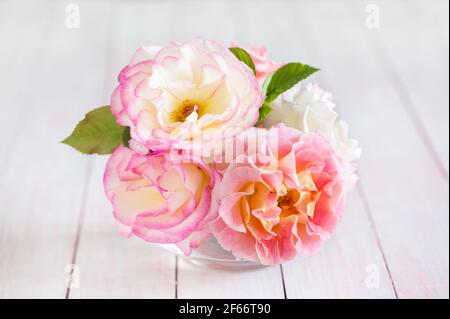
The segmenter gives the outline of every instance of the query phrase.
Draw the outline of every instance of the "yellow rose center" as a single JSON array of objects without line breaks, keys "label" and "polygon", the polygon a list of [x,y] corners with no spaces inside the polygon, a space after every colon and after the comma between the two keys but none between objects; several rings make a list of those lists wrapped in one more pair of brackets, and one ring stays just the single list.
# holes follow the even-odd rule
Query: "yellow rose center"
[{"label": "yellow rose center", "polygon": [[183,101],[180,105],[172,114],[172,120],[175,122],[185,122],[189,115],[195,111],[198,113],[199,118],[201,117],[202,113],[201,113],[204,108],[204,106],[200,103],[190,100],[189,101],[188,99]]}]

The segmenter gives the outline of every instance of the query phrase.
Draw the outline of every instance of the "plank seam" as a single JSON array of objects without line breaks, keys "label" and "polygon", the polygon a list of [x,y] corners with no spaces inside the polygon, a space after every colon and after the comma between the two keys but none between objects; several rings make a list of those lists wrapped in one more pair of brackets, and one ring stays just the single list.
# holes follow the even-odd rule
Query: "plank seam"
[{"label": "plank seam", "polygon": [[[368,218],[368,222],[370,226],[371,230],[374,234],[375,238],[375,244],[382,257],[385,269],[388,274],[392,289],[394,295],[397,300],[398,298],[396,288],[392,279],[392,276],[385,257],[384,251],[381,245],[375,225],[373,220],[371,211],[364,193],[359,189],[362,185],[364,179],[363,176],[359,176],[359,181],[354,191],[358,190],[358,194],[363,204],[365,212]],[[332,92],[333,85],[332,80],[331,82],[326,74],[322,78],[327,82]],[[314,48],[313,54],[319,54],[317,47],[318,46],[310,47],[312,51]],[[353,11],[352,13],[350,8],[348,13],[353,16]],[[345,117],[344,113],[340,114]],[[308,1],[311,5],[312,1]],[[304,7],[302,11],[305,11]],[[312,40],[310,42],[314,43]]]},{"label": "plank seam", "polygon": [[[83,184],[83,190],[81,199],[81,203],[78,216],[77,227],[76,234],[73,247],[73,251],[71,260],[71,264],[74,265],[76,264],[77,256],[83,225],[89,194],[88,189],[89,191],[89,186],[93,171],[94,157],[88,157],[85,178]],[[65,299],[69,299],[71,290],[70,287],[66,287]]]},{"label": "plank seam", "polygon": [[374,234],[377,246],[381,254],[384,265],[389,277],[389,278],[395,298],[398,299],[398,295],[396,287],[387,261],[381,241],[379,237],[377,229],[372,216],[372,212],[367,199],[366,194],[362,185],[362,183],[358,183],[357,188],[359,194],[366,212],[369,222],[371,228]]},{"label": "plank seam", "polygon": [[283,266],[284,265],[280,264],[280,269],[282,282],[283,290],[284,299],[288,299],[287,296],[285,281],[284,275]]},{"label": "plank seam", "polygon": [[[85,177],[84,186],[82,197],[82,200],[77,227],[77,231],[75,239],[72,260],[72,264],[75,264],[77,259],[79,244],[81,240],[85,216],[87,210],[87,206],[89,197],[89,187],[91,183],[91,179],[93,174],[95,158],[92,154],[88,158],[88,163]],[[109,95],[109,89],[106,84],[108,76],[110,75],[107,66],[110,59],[108,54],[106,54],[108,51],[108,45],[110,44],[111,34],[111,28],[106,27],[107,32],[106,33],[104,45],[105,54],[106,58],[103,64],[103,81],[101,90],[103,91],[103,95]],[[66,291],[65,299],[70,299],[71,290],[69,286]],[[108,11],[105,10],[105,14],[110,15],[111,6],[106,7],[110,10]]]}]

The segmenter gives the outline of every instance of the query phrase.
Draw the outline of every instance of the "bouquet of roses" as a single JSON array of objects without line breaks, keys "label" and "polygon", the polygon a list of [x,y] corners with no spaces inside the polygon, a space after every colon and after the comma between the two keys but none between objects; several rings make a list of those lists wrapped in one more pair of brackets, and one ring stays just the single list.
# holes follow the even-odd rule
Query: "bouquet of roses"
[{"label": "bouquet of roses", "polygon": [[300,63],[276,63],[267,59],[265,50],[257,47],[241,48],[237,46],[227,48],[216,42],[202,39],[195,39],[185,43],[172,43],[164,47],[148,46],[139,48],[118,76],[119,83],[112,95],[110,105],[90,111],[64,142],[87,154],[112,154],[107,163],[104,175],[105,192],[113,207],[113,216],[121,233],[127,236],[135,235],[151,243],[174,244],[187,256],[212,235],[219,244],[237,258],[272,265],[292,259],[298,254],[313,253],[332,232],[340,218],[347,193],[356,180],[354,161],[361,155],[357,141],[347,138],[347,125],[338,118],[332,96],[314,84],[301,82],[319,69]]}]

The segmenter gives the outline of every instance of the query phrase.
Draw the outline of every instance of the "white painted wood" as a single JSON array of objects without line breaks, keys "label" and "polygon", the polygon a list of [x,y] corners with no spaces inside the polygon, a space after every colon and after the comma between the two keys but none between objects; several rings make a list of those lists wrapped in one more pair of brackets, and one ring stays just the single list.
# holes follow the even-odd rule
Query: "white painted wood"
[{"label": "white painted wood", "polygon": [[[0,117],[0,125],[3,137],[0,141],[0,165],[7,165],[5,161],[9,158],[10,152],[4,151],[14,147],[14,138],[22,133],[16,129],[24,116],[25,104],[18,101],[18,97],[24,94],[31,89],[24,86],[24,78],[28,77],[32,66],[36,65],[43,56],[42,53],[35,54],[44,41],[45,32],[48,28],[48,19],[49,15],[44,7],[36,5],[29,7],[34,10],[24,10],[24,5],[17,5],[12,2],[0,2],[0,36],[1,40],[0,51],[0,69],[5,76],[0,77],[0,94],[1,98],[0,109],[8,114]],[[22,39],[25,41],[17,41],[17,39]]]},{"label": "white painted wood", "polygon": [[[369,30],[364,26],[366,2],[361,1],[212,1],[186,0],[141,2],[75,1],[80,5],[81,29],[65,29],[65,3],[0,1],[0,69],[9,76],[0,78],[1,109],[8,115],[0,117],[0,164],[3,169],[0,191],[0,297],[39,297],[62,298],[66,296],[66,266],[74,260],[79,270],[80,288],[69,289],[70,298],[274,298],[284,298],[280,267],[275,267],[239,272],[193,265],[180,258],[175,272],[175,257],[140,240],[121,238],[114,228],[110,205],[104,197],[101,179],[105,158],[87,158],[56,142],[64,137],[88,109],[107,103],[118,73],[138,46],[202,36],[222,41],[266,45],[274,58],[283,61],[304,61],[324,70],[314,78],[335,94],[341,114],[351,125],[351,135],[361,140],[364,152],[360,167],[361,179],[360,188],[351,194],[343,221],[332,238],[318,255],[293,261],[282,266],[287,298],[324,297],[391,298],[430,297],[448,298],[448,136],[448,99],[448,37],[448,3],[419,1],[381,2],[381,30]],[[380,288],[369,288],[364,281],[379,269]],[[408,110],[417,110],[417,117],[411,116]],[[440,162],[429,150],[436,149]],[[388,269],[396,291],[392,289]],[[410,100],[414,108],[405,105]]]},{"label": "white painted wood", "polygon": [[175,256],[168,252],[150,245],[137,238],[128,239],[121,236],[115,226],[113,218],[111,205],[104,195],[102,180],[106,157],[96,157],[93,171],[87,191],[88,196],[75,263],[80,271],[80,283],[79,288],[70,289],[69,298],[175,298]]},{"label": "white painted wood", "polygon": [[[360,139],[365,150],[360,165],[361,185],[366,197],[397,293],[400,298],[448,298],[448,181],[442,174],[437,164],[401,103],[395,80],[386,75],[377,52],[373,51],[368,42],[377,40],[363,37],[367,32],[363,20],[354,20],[350,10],[344,6],[331,2],[308,2],[303,8],[305,13],[302,17],[310,24],[310,40],[319,39],[307,43],[316,55],[314,59],[322,69],[322,81],[334,92],[343,115],[352,126],[353,135]],[[419,60],[414,65],[421,65]]]},{"label": "white painted wood", "polygon": [[349,196],[345,213],[341,222],[336,231],[315,256],[305,256],[283,265],[283,270],[286,287],[287,298],[395,298],[394,290],[381,253],[377,244],[375,235],[365,212],[365,208],[357,191],[353,191]]},{"label": "white painted wood", "polygon": [[[134,37],[140,37],[135,43],[155,43],[159,39],[163,44],[173,40],[185,41],[197,36],[201,36],[229,43],[236,39],[235,35],[244,27],[244,22],[235,15],[238,11],[239,3],[231,3],[224,1],[202,1],[161,2],[143,5],[137,13],[135,9],[123,6],[120,11],[121,15],[129,18],[125,27],[121,29],[129,36],[130,30],[136,30]],[[178,276],[177,297],[183,298],[283,298],[283,288],[280,270],[276,267],[243,272],[229,271],[207,267],[195,266],[180,259],[178,265]],[[163,17],[155,21],[145,19],[148,11],[159,11]],[[170,21],[166,19],[165,13],[169,13]],[[142,29],[148,31],[148,33],[137,32]],[[170,23],[177,20],[177,24]]]},{"label": "white painted wood", "polygon": [[256,298],[267,299],[280,299],[284,298],[283,285],[279,267],[264,267],[253,269],[239,269],[233,270],[195,264],[188,262],[183,259],[179,259],[178,266],[178,297],[190,299],[205,298],[210,298],[214,299],[219,298],[235,298],[239,299],[246,298],[252,299]]},{"label": "white painted wood", "polygon": [[[88,197],[81,228],[80,239],[75,260],[81,274],[80,287],[76,289],[71,289],[68,298],[174,298],[176,293],[175,280],[175,263],[176,257],[168,252],[153,246],[137,238],[127,239],[121,236],[115,226],[112,214],[112,207],[104,194],[102,179],[105,164],[107,157],[96,157],[93,172],[87,192]],[[159,12],[161,19],[164,19],[164,2],[156,2],[149,7],[140,2],[137,6],[124,1],[116,3],[103,3],[102,10],[95,12],[94,18],[106,15],[109,22],[107,37],[108,44],[106,51],[100,53],[105,59],[107,66],[104,73],[97,74],[97,79],[105,78],[104,100],[100,104],[107,104],[111,93],[117,84],[117,75],[137,48],[156,39],[150,38],[146,30],[154,30],[164,20],[158,20],[157,15],[148,20],[148,12]],[[162,35],[168,35],[162,31]]]},{"label": "white painted wood", "polygon": [[[0,208],[0,297],[63,298],[66,290],[66,267],[71,261],[86,169],[87,160],[59,142],[70,130],[83,112],[83,108],[89,108],[88,103],[95,103],[99,90],[99,85],[93,75],[101,70],[101,58],[96,58],[94,63],[89,59],[92,54],[88,51],[98,45],[92,41],[98,30],[83,31],[67,30],[64,25],[64,7],[50,3],[18,3],[6,3],[7,13],[13,16],[4,30],[14,33],[16,24],[24,27],[19,26],[14,47],[21,53],[17,56],[21,60],[9,59],[13,67],[11,72],[19,72],[20,79],[15,75],[11,76],[18,81],[14,85],[18,90],[7,90],[7,96],[14,93],[14,97],[7,98],[11,105],[6,106],[5,115],[16,111],[14,125],[17,134],[4,133],[14,140],[9,148],[2,151],[7,153],[8,159],[3,166],[1,184]],[[96,26],[102,25],[96,20]]]},{"label": "white painted wood", "polygon": [[[376,237],[368,219],[368,215],[361,203],[359,195],[355,190],[350,196],[347,209],[343,217],[343,224],[338,227],[338,231],[317,256],[300,258],[283,266],[287,298],[311,298],[323,296],[334,298],[353,297],[363,298],[374,297],[392,298],[394,295],[387,271],[376,241]],[[239,12],[237,19],[248,22],[248,27],[245,33],[236,33],[241,42],[249,44],[253,43],[264,44],[269,50],[270,56],[280,61],[292,61],[313,62],[315,56],[308,43],[309,24],[305,24],[303,14],[315,15],[310,12],[304,14],[303,5],[282,5],[276,2],[266,2],[260,6],[255,6],[253,2],[242,2],[234,11]],[[366,268],[377,264],[380,280],[380,285],[378,289],[368,289],[365,284]],[[291,34],[293,29],[296,33],[288,40],[279,34]],[[261,16],[266,16],[270,14],[272,24],[268,24]],[[353,239],[359,234],[366,234],[357,240]],[[273,25],[278,26],[274,31]]]},{"label": "white painted wood", "polygon": [[[375,45],[373,49],[379,51],[380,60],[386,70],[386,75],[395,80],[396,89],[403,103],[411,114],[414,121],[420,122],[415,126],[423,125],[425,138],[429,139],[429,143],[436,152],[443,166],[443,173],[448,176],[449,160],[449,49],[449,2],[445,0],[429,1],[415,0],[402,2],[384,1],[379,1],[380,15],[380,27],[375,33],[365,29],[364,35],[373,39]],[[369,3],[373,2],[368,0],[357,4],[353,7],[359,12]],[[376,44],[377,40],[383,41],[380,45]]]}]

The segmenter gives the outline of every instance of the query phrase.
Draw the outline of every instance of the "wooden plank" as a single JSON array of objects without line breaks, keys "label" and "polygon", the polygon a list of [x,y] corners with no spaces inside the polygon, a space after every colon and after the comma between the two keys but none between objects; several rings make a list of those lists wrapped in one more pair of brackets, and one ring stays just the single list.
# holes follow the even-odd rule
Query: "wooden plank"
[{"label": "wooden plank", "polygon": [[175,294],[175,256],[168,252],[144,242],[137,238],[127,239],[121,236],[116,229],[112,215],[111,205],[104,195],[102,180],[106,157],[96,157],[93,172],[88,190],[88,197],[75,263],[79,271],[79,287],[71,289],[68,297],[73,298],[173,298]]},{"label": "wooden plank", "polygon": [[[292,262],[283,267],[287,297],[394,297],[382,257],[384,252],[399,297],[448,297],[448,182],[429,150],[435,148],[448,171],[448,142],[440,134],[448,132],[448,109],[442,109],[442,105],[448,105],[448,73],[441,73],[437,61],[442,61],[449,46],[432,28],[440,28],[446,16],[438,7],[407,6],[382,3],[382,27],[380,37],[364,27],[365,12],[362,3],[355,3],[351,14],[337,2],[297,3],[286,1],[282,4],[265,1],[259,6],[252,1],[229,4],[224,1],[207,2],[189,1],[184,2],[114,3],[112,18],[105,3],[79,2],[81,10],[81,29],[71,30],[64,29],[64,5],[0,2],[0,34],[8,45],[0,46],[0,68],[12,76],[0,80],[3,103],[13,106],[0,121],[3,138],[0,147],[11,151],[1,153],[0,160],[4,173],[0,182],[2,212],[0,216],[0,297],[65,297],[66,266],[72,262],[80,211],[84,216],[75,262],[80,272],[80,289],[70,289],[70,297],[175,297],[175,258],[140,241],[120,239],[113,226],[109,205],[103,195],[101,181],[104,159],[92,159],[89,188],[85,189],[89,166],[86,158],[77,156],[68,148],[48,141],[60,139],[87,110],[108,100],[108,93],[115,84],[116,75],[137,46],[146,43],[166,43],[171,40],[184,40],[199,34],[227,42],[235,39],[244,44],[259,43],[268,45],[275,58],[285,61],[301,59],[324,69],[317,78],[335,93],[344,118],[351,123],[353,135],[361,140],[365,151],[360,170],[362,177],[359,193],[352,193],[344,220],[331,240],[317,256]],[[177,295],[184,298],[217,297],[283,298],[282,278],[278,267],[239,272],[192,265],[179,260]],[[380,289],[370,288],[364,283],[374,269],[380,270]],[[398,29],[394,19],[405,12],[421,19],[403,19],[405,27]],[[407,54],[415,33],[419,31],[417,55]],[[413,102],[417,115],[415,120],[405,105],[409,98]],[[100,83],[98,74],[105,75],[106,84]],[[16,42],[19,35],[28,41],[24,44]],[[426,74],[421,81],[413,81],[418,74]],[[266,24],[265,16],[270,16],[273,25]],[[378,234],[383,252],[375,243]],[[22,85],[25,77],[33,86]],[[167,24],[167,17],[179,22]],[[149,19],[148,12],[159,12]],[[430,143],[421,131],[429,135]],[[439,45],[441,52],[432,50]]]},{"label": "wooden plank", "polygon": [[[17,100],[17,97],[28,92],[31,88],[24,86],[24,79],[28,77],[28,74],[32,66],[37,64],[42,55],[38,54],[34,54],[45,39],[44,36],[45,31],[48,27],[48,14],[44,6],[34,5],[30,7],[33,10],[28,10],[24,5],[11,1],[7,2],[0,2],[0,37],[2,41],[0,48],[0,68],[3,74],[8,75],[0,77],[0,86],[2,109],[8,112],[7,116],[0,117],[0,127],[3,137],[0,141],[0,149],[5,150],[11,149],[14,145],[14,139],[21,135],[21,131],[16,129],[25,115],[24,112],[26,105]],[[0,163],[2,166],[7,165],[6,161],[10,158],[10,152],[2,151],[0,154]],[[19,41],[16,39],[26,39],[26,41]]]},{"label": "wooden plank", "polygon": [[355,136],[360,139],[364,152],[360,165],[361,180],[360,187],[366,198],[394,284],[398,296],[402,298],[448,298],[448,210],[449,206],[448,191],[448,181],[442,174],[426,144],[402,104],[395,80],[387,75],[377,53],[372,50],[369,41],[375,41],[364,23],[365,15],[364,8],[358,7],[362,18],[356,21],[346,8],[333,2],[308,2],[303,8],[305,13],[303,17],[310,25],[310,40],[308,45],[316,56],[317,63],[322,69],[322,78],[328,87],[332,87],[343,115],[351,124]]},{"label": "wooden plank", "polygon": [[[88,190],[88,197],[81,229],[79,243],[76,255],[75,262],[80,272],[80,288],[69,289],[68,298],[175,298],[175,263],[176,257],[170,253],[147,243],[137,238],[127,239],[121,236],[115,228],[111,205],[105,197],[102,182],[106,157],[96,157],[93,172]],[[106,16],[108,21],[115,21],[108,25],[108,46],[106,52],[98,53],[106,58],[107,67],[105,72],[95,75],[97,80],[105,76],[105,88],[102,102],[98,105],[108,103],[110,94],[117,84],[117,75],[122,67],[126,65],[131,56],[138,47],[159,36],[167,36],[160,28],[165,23],[164,6],[163,2],[155,2],[148,6],[143,3],[124,3],[120,2],[100,5],[100,10],[92,14],[94,19]],[[148,20],[148,12],[159,12],[153,16]],[[145,24],[150,23],[151,27]]]},{"label": "wooden plank", "polygon": [[[407,2],[401,2],[383,1],[379,2],[380,14],[380,28],[374,32],[367,32],[367,36],[371,37],[373,46],[386,69],[386,75],[394,80],[395,88],[404,106],[420,134],[430,147],[430,152],[436,153],[436,160],[441,162],[443,174],[448,178],[449,160],[449,59],[449,2],[444,0],[433,1],[415,0]],[[371,1],[364,1],[354,7],[360,11]]]},{"label": "wooden plank", "polygon": [[286,287],[287,298],[396,298],[386,267],[383,256],[378,247],[375,235],[358,192],[350,193],[346,210],[341,223],[336,231],[318,254],[314,256],[302,257],[283,265],[283,270]]},{"label": "wooden plank", "polygon": [[[319,297],[342,298],[348,297],[367,298],[373,297],[384,298],[393,298],[394,294],[387,270],[368,216],[356,189],[350,196],[342,224],[323,249],[318,255],[309,257],[301,257],[294,261],[283,265],[283,272],[287,298],[315,298]],[[310,32],[311,27],[316,27],[310,22],[304,22],[309,14],[311,20],[320,19],[321,23],[327,23],[320,16],[316,16],[314,12],[307,12],[303,3],[297,3],[288,2],[281,5],[275,2],[266,2],[260,6],[254,6],[252,2],[242,2],[241,6],[235,11],[239,13],[239,20],[245,21],[248,25],[243,41],[247,43],[259,43],[268,47],[270,56],[280,61],[299,61],[322,67],[311,42],[316,40],[311,37]],[[367,271],[371,269],[376,266],[380,283],[375,290],[372,285],[367,286],[364,281],[368,275]],[[270,16],[272,23],[268,25],[264,20],[260,19],[261,16]],[[322,82],[320,76],[314,76],[315,80]],[[329,71],[324,68],[323,73]],[[270,27],[276,24],[276,28]]]},{"label": "wooden plank", "polygon": [[[278,267],[263,268],[256,270],[235,271],[192,264],[187,262],[183,259],[179,259],[178,268],[178,280],[177,293],[179,298],[284,298],[282,279],[280,271]],[[249,38],[236,37],[240,34],[245,34],[242,30],[246,29],[249,24],[240,19],[242,6],[241,2],[211,1],[186,1],[172,5],[171,16],[182,25],[189,25],[189,28],[176,28],[171,32],[175,38],[181,40],[187,40],[199,35],[229,44],[233,41],[243,41],[248,43]]]},{"label": "wooden plank", "polygon": [[[98,20],[95,29],[67,30],[64,25],[65,7],[44,2],[36,4],[29,2],[25,4],[8,3],[8,13],[13,17],[5,30],[21,30],[23,25],[25,32],[13,42],[15,47],[24,45],[19,60],[9,59],[14,71],[20,73],[21,81],[15,84],[21,90],[7,92],[15,95],[9,114],[22,108],[24,112],[20,113],[15,128],[17,134],[11,136],[13,143],[8,150],[8,162],[4,166],[1,182],[0,205],[3,209],[0,218],[0,296],[4,298],[63,298],[66,290],[66,268],[71,260],[83,189],[85,182],[86,158],[76,155],[73,150],[58,143],[70,130],[83,112],[79,107],[93,101],[99,96],[99,86],[92,75],[102,69],[100,57],[93,64],[91,49],[97,45],[93,40],[99,35]],[[90,20],[86,14],[86,23]]]},{"label": "wooden plank", "polygon": [[178,263],[178,279],[177,296],[180,298],[192,299],[203,298],[209,298],[213,299],[218,298],[235,298],[240,299],[247,298],[252,299],[256,298],[267,299],[271,298],[276,299],[284,298],[283,285],[279,267],[264,267],[253,269],[226,269],[196,264],[188,262],[181,258]]}]

